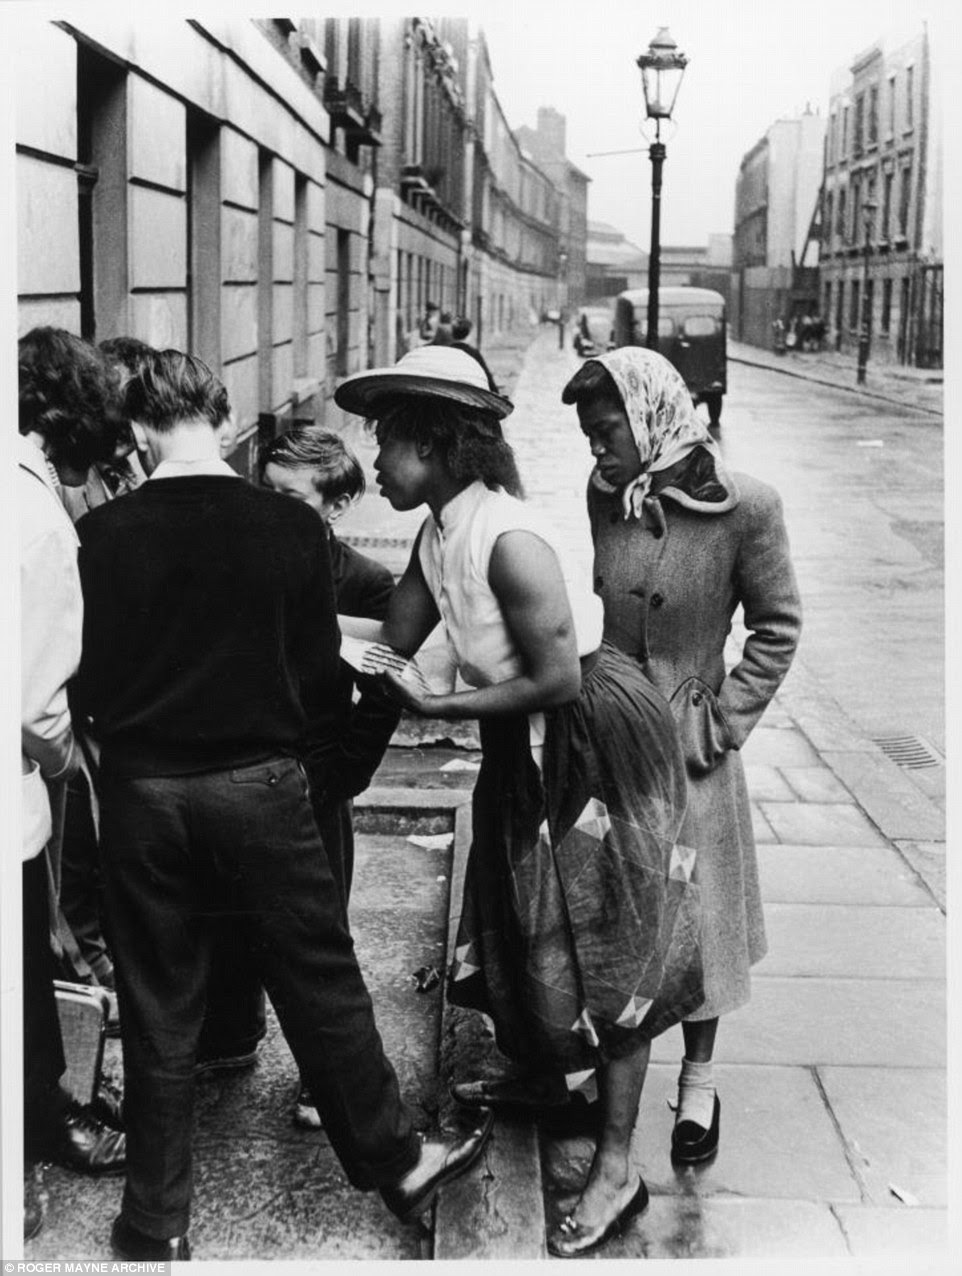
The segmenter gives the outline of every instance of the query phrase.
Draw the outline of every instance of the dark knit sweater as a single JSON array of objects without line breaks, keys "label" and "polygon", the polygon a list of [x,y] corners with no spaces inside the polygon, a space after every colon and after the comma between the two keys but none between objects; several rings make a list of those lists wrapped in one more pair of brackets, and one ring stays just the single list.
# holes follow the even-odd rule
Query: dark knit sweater
[{"label": "dark knit sweater", "polygon": [[300,753],[308,717],[319,713],[337,686],[339,639],[330,555],[323,527],[315,512],[295,501],[226,475],[156,479],[84,516],[77,524],[85,614],[77,701],[103,748],[102,767],[117,774],[140,776],[189,773],[230,768],[273,755]]}]

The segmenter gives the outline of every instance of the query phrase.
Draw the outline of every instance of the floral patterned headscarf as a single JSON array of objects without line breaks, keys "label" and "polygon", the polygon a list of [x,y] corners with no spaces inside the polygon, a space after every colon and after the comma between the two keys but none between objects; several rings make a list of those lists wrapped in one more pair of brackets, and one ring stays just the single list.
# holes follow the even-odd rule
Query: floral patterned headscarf
[{"label": "floral patterned headscarf", "polygon": [[[697,418],[690,393],[679,373],[665,357],[647,348],[628,346],[594,357],[610,374],[622,400],[642,464],[642,473],[624,488],[622,498],[625,518],[640,517],[651,487],[653,472],[668,469],[686,456],[697,446],[703,447],[719,459],[718,449],[706,426]],[[615,490],[596,474],[594,482],[603,490]]]}]

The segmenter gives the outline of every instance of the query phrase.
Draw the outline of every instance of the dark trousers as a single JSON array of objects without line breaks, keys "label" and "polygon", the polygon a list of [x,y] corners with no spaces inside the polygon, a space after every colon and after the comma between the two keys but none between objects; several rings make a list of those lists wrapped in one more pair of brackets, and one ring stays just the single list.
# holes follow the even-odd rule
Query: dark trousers
[{"label": "dark trousers", "polygon": [[191,1190],[191,1138],[195,1054],[204,1013],[211,944],[211,916],[229,913],[244,921],[260,974],[295,1059],[316,1100],[328,1136],[351,1182],[362,1190],[393,1183],[418,1161],[419,1145],[394,1072],[385,1055],[327,858],[311,811],[304,772],[294,759],[278,757],[253,766],[198,775],[134,779],[103,776],[101,840],[118,990],[124,1057],[128,1171],[122,1209],[131,1223],[158,1239],[182,1234],[188,1227]]},{"label": "dark trousers", "polygon": [[82,961],[82,969],[70,969],[70,956],[65,954],[66,978],[88,981],[90,971],[98,982],[112,983],[112,964],[103,932],[103,888],[99,862],[99,849],[93,813],[93,801],[87,776],[82,769],[69,782],[66,794],[65,820],[60,863],[60,904],[63,915],[70,928]]},{"label": "dark trousers", "polygon": [[66,1065],[53,981],[59,974],[50,941],[49,881],[45,856],[43,852],[22,864],[22,970],[23,992],[24,1114],[24,1143],[27,1160],[46,1154],[67,1100],[58,1085]]}]

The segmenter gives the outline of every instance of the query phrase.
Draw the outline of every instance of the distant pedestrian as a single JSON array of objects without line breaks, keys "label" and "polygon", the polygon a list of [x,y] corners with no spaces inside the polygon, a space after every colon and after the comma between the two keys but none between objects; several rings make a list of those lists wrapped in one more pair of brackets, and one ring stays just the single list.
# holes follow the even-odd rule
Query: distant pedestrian
[{"label": "distant pedestrian", "polygon": [[495,393],[500,393],[500,389],[478,347],[468,342],[467,338],[470,334],[473,326],[471,320],[463,316],[459,316],[452,322],[452,347],[463,351],[471,356],[481,366],[488,378],[490,389]]},{"label": "distant pedestrian", "polygon": [[425,313],[419,325],[419,337],[422,344],[431,343],[435,337],[440,320],[440,313],[438,303],[429,300],[425,307]]},{"label": "distant pedestrian", "polygon": [[406,1220],[428,1208],[440,1185],[474,1163],[491,1127],[487,1120],[463,1140],[419,1138],[382,1047],[333,874],[311,810],[305,772],[298,759],[307,722],[336,692],[339,643],[329,547],[321,520],[303,505],[245,482],[220,456],[219,429],[230,412],[225,388],[202,362],[176,350],[158,352],[126,388],[126,409],[150,479],[137,491],[93,511],[78,522],[85,614],[79,695],[101,742],[102,848],[123,1035],[128,1143],[127,1183],[111,1241],[118,1257],[139,1261],[188,1259],[195,1052],[203,1015],[212,913],[230,912],[245,923],[285,1038],[321,1112],[327,1136],[355,1187],[379,1190],[390,1209]]},{"label": "distant pedestrian", "polygon": [[535,1108],[567,1103],[569,1087],[597,1068],[603,1134],[576,1213],[550,1232],[550,1250],[567,1257],[593,1249],[648,1203],[645,1183],[628,1169],[628,1150],[653,1037],[702,1003],[697,900],[688,887],[691,859],[675,842],[685,808],[684,766],[668,706],[632,661],[601,641],[602,605],[559,548],[555,532],[522,501],[514,455],[500,427],[512,404],[491,391],[480,367],[461,350],[415,350],[394,366],[351,376],[334,393],[339,406],[377,421],[376,473],[384,494],[396,510],[429,509],[383,628],[372,634],[410,657],[442,621],[467,688],[436,695],[392,674],[385,675],[406,709],[431,717],[480,720],[483,760],[473,798],[473,832],[449,994],[454,1003],[482,1011],[493,1020],[498,1048],[515,1063],[515,1074],[499,1081],[473,1080],[453,1087],[461,1104]]},{"label": "distant pedestrian", "polygon": [[[750,967],[765,955],[766,943],[749,800],[740,751],[791,665],[800,634],[801,610],[780,500],[773,488],[744,474],[729,474],[707,427],[698,421],[683,379],[661,354],[629,346],[588,360],[563,389],[562,402],[575,405],[596,464],[588,488],[588,509],[595,551],[595,584],[605,608],[605,638],[627,654],[669,700],[678,726],[688,772],[689,802],[679,841],[696,851],[694,880],[703,895],[705,1002],[683,1019],[684,1049],[671,1151],[674,1162],[689,1165],[709,1159],[718,1147],[720,1110],[711,1064],[719,1016],[741,1007],[750,997]],[[734,612],[741,605],[748,634],[738,662],[726,673],[725,648]]]},{"label": "distant pedestrian", "polygon": [[452,324],[452,316],[450,312],[444,311],[440,313],[438,325],[433,338],[433,344],[440,345],[450,345],[453,339]]}]

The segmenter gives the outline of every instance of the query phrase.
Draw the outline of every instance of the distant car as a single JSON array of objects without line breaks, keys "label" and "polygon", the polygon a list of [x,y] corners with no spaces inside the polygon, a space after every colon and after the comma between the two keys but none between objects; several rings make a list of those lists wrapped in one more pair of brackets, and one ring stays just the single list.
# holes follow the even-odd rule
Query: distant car
[{"label": "distant car", "polygon": [[560,321],[561,315],[559,310],[555,308],[546,310],[545,315],[546,322],[556,323]]},{"label": "distant car", "polygon": [[[724,298],[713,290],[684,286],[669,286],[659,290],[658,350],[674,365],[685,381],[695,403],[705,403],[710,425],[719,426],[723,397],[727,390],[727,318]],[[646,346],[648,292],[646,288],[625,291],[616,298],[613,343],[616,348],[633,345]]]},{"label": "distant car", "polygon": [[581,307],[578,312],[573,344],[576,351],[582,358],[606,352],[611,347],[612,329],[612,312],[606,307]]}]

